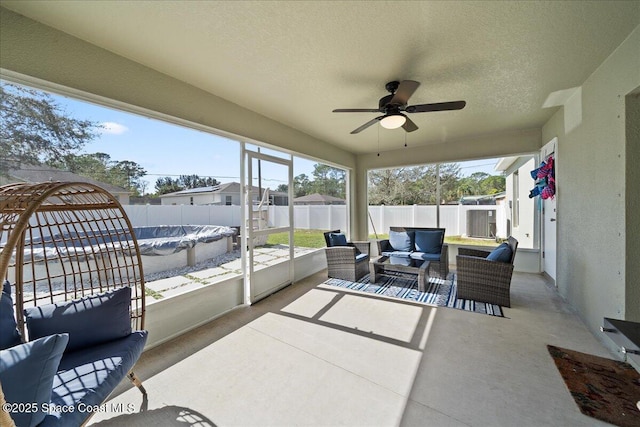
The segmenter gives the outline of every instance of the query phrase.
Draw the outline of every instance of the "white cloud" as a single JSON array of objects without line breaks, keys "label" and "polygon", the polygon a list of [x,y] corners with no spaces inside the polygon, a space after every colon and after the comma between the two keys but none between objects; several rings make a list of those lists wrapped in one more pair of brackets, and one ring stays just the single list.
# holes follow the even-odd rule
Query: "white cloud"
[{"label": "white cloud", "polygon": [[125,126],[118,123],[112,122],[106,122],[102,123],[103,127],[101,131],[105,134],[110,134],[119,135],[124,133],[128,131],[129,129]]}]

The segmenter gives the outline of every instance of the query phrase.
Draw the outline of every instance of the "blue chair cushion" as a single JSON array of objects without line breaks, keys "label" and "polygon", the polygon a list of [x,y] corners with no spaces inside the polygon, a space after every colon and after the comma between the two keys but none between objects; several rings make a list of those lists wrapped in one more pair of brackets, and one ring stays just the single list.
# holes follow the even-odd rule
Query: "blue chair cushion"
[{"label": "blue chair cushion", "polygon": [[92,414],[82,409],[94,405],[100,405],[133,367],[142,353],[147,337],[147,331],[134,331],[126,337],[89,348],[65,354],[60,362],[58,372],[55,376],[50,400],[53,408],[66,408],[73,407],[73,411],[62,413],[53,410],[46,416],[40,427],[51,426],[79,426]]},{"label": "blue chair cushion", "polygon": [[51,397],[54,378],[64,351],[69,339],[68,334],[56,334],[22,344],[0,351],[0,381],[5,396],[5,400],[9,403],[23,403],[29,405],[23,411],[15,411],[10,414],[17,426],[35,426],[42,422],[47,414],[46,409]]},{"label": "blue chair cushion", "polygon": [[414,232],[408,232],[404,231],[402,232],[392,230],[389,234],[389,243],[395,251],[412,251],[413,238]]},{"label": "blue chair cushion", "polygon": [[356,255],[355,259],[356,263],[364,261],[368,259],[368,254],[367,254],[360,253]]},{"label": "blue chair cushion", "polygon": [[28,308],[24,310],[30,340],[56,333],[69,333],[69,342],[65,351],[69,352],[127,336],[131,333],[130,300],[132,290],[128,287],[123,287],[118,289],[69,301]]},{"label": "blue chair cushion", "polygon": [[443,231],[419,230],[415,234],[415,251],[419,252],[435,254],[440,254],[442,250],[442,244],[444,235]]},{"label": "blue chair cushion", "polygon": [[411,259],[418,260],[439,261],[440,261],[441,254],[439,253],[436,254],[419,252],[414,252],[410,254]]},{"label": "blue chair cushion", "polygon": [[331,244],[332,248],[334,246],[347,246],[348,244],[345,234],[341,233],[330,233],[329,236],[329,240]]},{"label": "blue chair cushion", "polygon": [[506,243],[502,243],[489,254],[486,258],[487,260],[499,262],[508,263],[511,261],[512,251],[510,246]]},{"label": "blue chair cushion", "polygon": [[21,338],[16,326],[16,322],[14,313],[13,302],[11,294],[11,283],[6,279],[3,284],[3,288],[0,297],[0,350],[15,346],[16,345],[21,344]]}]

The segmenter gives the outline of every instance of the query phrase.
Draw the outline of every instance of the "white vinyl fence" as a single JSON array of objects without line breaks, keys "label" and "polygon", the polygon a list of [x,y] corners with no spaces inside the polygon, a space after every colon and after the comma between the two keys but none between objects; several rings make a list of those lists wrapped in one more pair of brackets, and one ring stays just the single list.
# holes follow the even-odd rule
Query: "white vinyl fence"
[{"label": "white vinyl fence", "polygon": [[[155,205],[125,205],[124,208],[134,226],[183,225],[210,225],[241,226],[241,206]],[[368,234],[387,234],[390,226],[427,227],[437,227],[437,206],[413,206],[369,206]],[[440,205],[440,227],[447,229],[447,235],[468,235],[470,230],[466,230],[472,218],[480,217],[474,212],[483,211],[490,211],[480,220],[495,223],[491,231],[501,237],[507,237],[507,213],[504,205]],[[316,229],[320,230],[347,229],[347,207],[343,205],[304,205],[294,207],[294,227],[298,229]],[[288,225],[288,206],[269,206],[269,226],[278,227]]]}]

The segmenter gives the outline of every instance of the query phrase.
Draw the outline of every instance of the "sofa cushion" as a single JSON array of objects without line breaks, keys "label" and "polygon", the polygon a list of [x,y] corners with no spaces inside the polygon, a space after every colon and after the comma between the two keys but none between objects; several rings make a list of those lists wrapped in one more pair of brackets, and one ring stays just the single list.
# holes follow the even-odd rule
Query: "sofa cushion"
[{"label": "sofa cushion", "polygon": [[487,260],[499,262],[508,263],[511,261],[512,251],[510,246],[505,242],[500,245],[492,251],[489,254],[486,258]]},{"label": "sofa cushion", "polygon": [[54,408],[68,408],[73,407],[73,411],[62,413],[52,410],[39,427],[52,426],[79,426],[92,414],[83,408],[91,407],[101,404],[134,366],[141,354],[147,339],[147,331],[134,331],[126,337],[89,348],[65,354],[60,362],[59,369],[53,381],[51,397],[51,403]]},{"label": "sofa cushion", "polygon": [[128,287],[123,287],[116,290],[89,296],[74,300],[28,308],[24,310],[30,340],[56,333],[69,333],[69,342],[67,346],[67,352],[91,346],[112,340],[125,337],[131,333],[130,300],[132,290]]},{"label": "sofa cushion", "polygon": [[335,246],[347,246],[348,244],[346,237],[344,233],[330,233],[329,236],[329,240],[332,247]]},{"label": "sofa cushion", "polygon": [[413,238],[414,232],[408,232],[404,231],[400,232],[391,230],[389,234],[389,243],[395,251],[413,251]]},{"label": "sofa cushion", "polygon": [[439,261],[440,261],[441,255],[440,253],[434,254],[430,253],[418,252],[412,252],[410,256],[411,259],[418,260]]},{"label": "sofa cushion", "polygon": [[361,262],[367,260],[368,260],[369,256],[368,254],[360,253],[356,255],[355,259],[356,263]]},{"label": "sofa cushion", "polygon": [[419,252],[435,254],[439,254],[441,252],[444,235],[444,231],[432,230],[417,230],[415,236],[415,251]]},{"label": "sofa cushion", "polygon": [[6,279],[3,284],[3,288],[0,297],[0,350],[15,346],[16,345],[21,344],[21,337],[16,327],[16,323],[11,292],[11,283]]},{"label": "sofa cushion", "polygon": [[10,414],[17,426],[34,426],[42,422],[46,415],[46,405],[50,402],[53,380],[69,338],[67,334],[56,334],[22,344],[0,351],[0,381],[5,396],[5,400],[9,403],[22,403],[26,405],[22,411],[14,411]]}]

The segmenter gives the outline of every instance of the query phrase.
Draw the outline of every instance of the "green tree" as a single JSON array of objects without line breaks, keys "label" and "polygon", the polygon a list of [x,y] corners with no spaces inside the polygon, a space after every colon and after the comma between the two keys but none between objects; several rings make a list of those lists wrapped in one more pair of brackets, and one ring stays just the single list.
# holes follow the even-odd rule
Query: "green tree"
[{"label": "green tree", "polygon": [[306,174],[301,174],[294,177],[293,181],[294,189],[294,197],[300,197],[306,195],[313,193],[312,192],[311,182],[309,178]]},{"label": "green tree", "polygon": [[369,188],[368,192],[370,204],[375,205],[383,204],[390,205],[436,204],[438,180],[440,184],[440,203],[444,204],[457,202],[461,197],[468,195],[479,195],[496,194],[505,190],[505,177],[500,175],[492,175],[482,172],[476,172],[466,177],[460,177],[460,165],[456,163],[445,163],[437,165],[424,165],[402,168],[376,170],[369,172]]},{"label": "green tree", "polygon": [[101,126],[99,123],[87,120],[80,120],[69,116],[62,106],[56,103],[51,95],[43,92],[7,83],[0,85],[0,173],[6,173],[8,168],[22,163],[31,164],[38,164],[48,161],[54,161],[76,152],[87,143],[95,138]]},{"label": "green tree", "polygon": [[218,185],[221,183],[213,177],[201,177],[198,175],[193,174],[191,175],[182,175],[178,178],[177,183],[185,189],[189,189],[206,187]]},{"label": "green tree", "polygon": [[346,173],[344,170],[336,168],[323,164],[315,164],[313,174],[314,179],[311,185],[311,193],[317,193],[342,198],[346,198]]},{"label": "green tree", "polygon": [[127,160],[123,161],[118,161],[110,165],[108,172],[110,181],[111,183],[118,182],[121,187],[130,189],[137,196],[143,193],[143,186],[141,178],[146,175],[146,170],[135,162]]},{"label": "green tree", "polygon": [[483,194],[491,195],[500,193],[506,191],[506,180],[504,176],[500,175],[493,175],[485,178],[480,181],[480,188]]},{"label": "green tree", "polygon": [[161,195],[170,193],[180,191],[184,189],[178,182],[178,180],[170,177],[161,177],[156,179],[155,186],[156,194]]},{"label": "green tree", "polygon": [[110,156],[105,153],[80,154],[79,155],[69,154],[58,160],[51,160],[46,163],[51,166],[91,178],[104,183],[108,183],[117,186],[130,190],[134,196],[138,196],[144,192],[144,182],[140,179],[146,175],[146,170],[135,162],[126,160],[124,161],[112,161]]},{"label": "green tree", "polygon": [[402,184],[402,178],[403,170],[400,168],[393,168],[391,169],[384,169],[374,170],[369,172],[369,203],[372,205],[391,205],[398,204],[401,197],[398,198],[399,188]]}]

